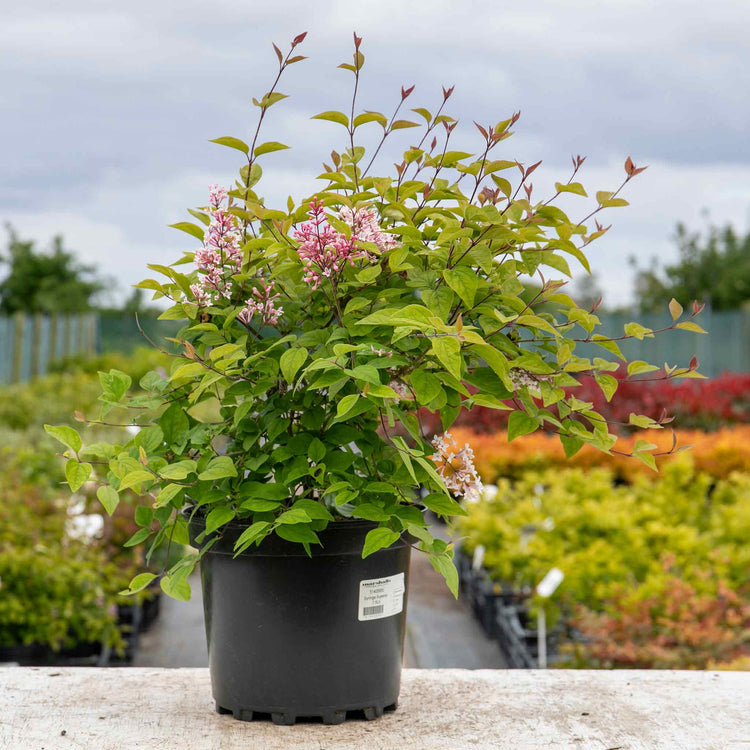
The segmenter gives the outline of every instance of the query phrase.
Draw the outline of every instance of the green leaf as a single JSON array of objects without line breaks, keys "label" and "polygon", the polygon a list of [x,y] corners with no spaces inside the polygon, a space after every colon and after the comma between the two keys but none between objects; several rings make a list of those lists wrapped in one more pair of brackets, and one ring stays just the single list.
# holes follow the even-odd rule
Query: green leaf
[{"label": "green leaf", "polygon": [[422,368],[420,368],[412,373],[410,377],[410,382],[416,393],[418,401],[422,405],[427,405],[442,392],[442,383],[435,375]]},{"label": "green leaf", "polygon": [[310,119],[319,119],[338,123],[348,128],[349,124],[349,119],[344,113],[336,111],[325,111],[314,116]]},{"label": "green leaf", "polygon": [[470,268],[464,266],[460,266],[456,268],[443,271],[443,275],[447,284],[461,299],[468,309],[473,306],[478,284],[478,278],[476,272]]},{"label": "green leaf", "polygon": [[107,513],[111,516],[119,502],[119,494],[112,487],[105,485],[98,488],[96,493],[97,497]]},{"label": "green leaf", "polygon": [[183,489],[180,485],[174,484],[168,484],[158,494],[155,501],[155,507],[159,508],[165,506],[171,502]]},{"label": "green leaf", "polygon": [[448,336],[440,336],[432,339],[432,351],[436,357],[451,375],[460,380],[461,378],[461,367],[462,363],[460,342],[455,338]]},{"label": "green leaf", "polygon": [[77,453],[81,450],[82,445],[82,441],[77,431],[71,427],[63,426],[53,426],[45,424],[44,428],[46,432],[67,447]]},{"label": "green leaf", "polygon": [[76,459],[72,458],[67,461],[65,469],[65,473],[69,486],[73,492],[77,491],[89,478],[92,472],[92,468],[91,464],[85,463],[79,463]]},{"label": "green leaf", "polygon": [[644,361],[637,360],[629,363],[627,368],[628,376],[631,376],[658,370],[659,368]]},{"label": "green leaf", "polygon": [[429,558],[430,562],[434,569],[444,577],[449,589],[456,599],[458,598],[458,591],[459,583],[457,570],[449,554],[445,553],[440,555],[429,554]]},{"label": "green leaf", "polygon": [[315,463],[319,463],[326,455],[326,448],[323,442],[319,438],[314,438],[308,447],[307,455],[309,459]]},{"label": "green leaf", "polygon": [[466,511],[460,504],[444,493],[432,493],[422,499],[422,503],[428,508],[439,515],[448,516],[463,516],[468,515]]},{"label": "green leaf", "polygon": [[351,412],[360,397],[359,394],[350,394],[341,399],[337,406],[337,418],[341,419]]},{"label": "green leaf", "polygon": [[626,335],[631,336],[639,340],[643,340],[646,337],[654,338],[653,330],[636,323],[632,322],[624,325],[624,331]]},{"label": "green leaf", "polygon": [[683,312],[683,308],[680,304],[676,299],[672,298],[669,303],[669,311],[673,321],[676,321],[681,316]]},{"label": "green leaf", "polygon": [[708,332],[697,324],[691,321],[687,321],[679,323],[675,326],[678,330],[679,329],[690,331],[692,332],[705,334]]},{"label": "green leaf", "polygon": [[508,424],[508,440],[509,442],[518,437],[534,432],[539,426],[537,420],[522,411],[514,411],[509,415]]},{"label": "green leaf", "polygon": [[167,596],[182,601],[189,601],[191,596],[191,590],[189,582],[182,576],[171,576],[167,575],[160,580],[160,584],[161,588]]},{"label": "green leaf", "polygon": [[568,459],[572,457],[582,448],[585,443],[583,439],[577,437],[559,434],[560,440],[564,450],[565,456]]},{"label": "green leaf", "polygon": [[308,354],[307,350],[301,347],[296,347],[285,350],[280,359],[279,365],[282,373],[287,383],[292,384],[297,373],[307,359]]},{"label": "green leaf", "polygon": [[120,595],[132,595],[141,591],[147,587],[157,576],[153,573],[142,573],[137,575],[131,580],[127,589],[119,592]]},{"label": "green leaf", "polygon": [[235,553],[237,554],[245,549],[257,540],[262,538],[267,534],[271,527],[269,522],[260,521],[253,524],[242,533],[235,543]]},{"label": "green leaf", "polygon": [[187,478],[188,475],[196,471],[196,462],[192,460],[183,460],[173,464],[169,464],[160,469],[159,474],[162,478],[180,480]]},{"label": "green leaf", "polygon": [[184,232],[192,236],[201,241],[204,239],[204,230],[199,226],[189,222],[179,222],[168,226]]},{"label": "green leaf", "polygon": [[235,518],[236,514],[235,510],[233,508],[224,506],[225,507],[217,507],[210,511],[206,518],[205,530],[207,535],[210,534]]},{"label": "green leaf", "polygon": [[205,470],[198,475],[198,480],[212,480],[237,476],[237,470],[231,458],[227,456],[220,456],[212,459]]},{"label": "green leaf", "polygon": [[266,142],[256,147],[254,151],[254,156],[258,157],[267,153],[270,153],[281,150],[289,149],[290,147],[279,142],[272,141]]},{"label": "green leaf", "polygon": [[189,421],[187,416],[182,408],[179,404],[174,403],[162,414],[158,421],[163,432],[166,443],[170,446],[176,446],[184,444],[187,439],[187,433],[189,429]]},{"label": "green leaf", "polygon": [[300,508],[293,508],[286,511],[277,518],[277,524],[288,524],[309,523],[312,519],[305,511]]},{"label": "green leaf", "polygon": [[249,153],[249,146],[241,140],[230,136],[225,136],[209,140],[210,142],[225,146],[240,151],[246,155]]},{"label": "green leaf", "polygon": [[280,538],[297,543],[309,543],[321,544],[317,535],[309,526],[300,524],[289,525],[285,524],[277,527],[275,531]]},{"label": "green leaf", "polygon": [[604,373],[595,373],[594,377],[606,398],[607,402],[611,401],[613,396],[617,390],[619,382],[616,378],[611,375]]},{"label": "green leaf", "polygon": [[366,112],[356,116],[353,121],[354,126],[355,128],[370,122],[378,122],[384,129],[388,123],[388,118],[383,114],[376,112]]},{"label": "green leaf", "polygon": [[363,559],[381,549],[388,547],[398,540],[400,536],[399,532],[394,531],[385,527],[379,527],[368,532],[363,546],[362,555]]},{"label": "green leaf", "polygon": [[137,545],[145,541],[149,537],[151,533],[150,529],[146,528],[142,528],[137,531],[125,542],[123,544],[124,547],[132,547]]},{"label": "green leaf", "polygon": [[587,197],[587,194],[582,184],[576,182],[568,184],[565,184],[557,182],[555,185],[555,189],[559,192],[567,192]]}]

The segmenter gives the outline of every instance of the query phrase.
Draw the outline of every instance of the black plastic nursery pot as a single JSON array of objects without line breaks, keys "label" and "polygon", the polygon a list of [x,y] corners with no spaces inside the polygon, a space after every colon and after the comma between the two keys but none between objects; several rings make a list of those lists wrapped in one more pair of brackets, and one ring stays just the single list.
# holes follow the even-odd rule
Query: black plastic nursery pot
[{"label": "black plastic nursery pot", "polygon": [[[302,717],[318,717],[330,724],[344,722],[348,712],[362,712],[370,720],[396,708],[399,692],[405,629],[410,547],[401,540],[363,559],[361,555],[364,537],[377,524],[358,520],[335,521],[319,534],[322,546],[313,545],[309,558],[302,546],[271,536],[234,558],[233,545],[246,526],[238,521],[222,527],[222,538],[214,544],[201,561],[205,619],[212,689],[217,711],[247,722],[268,714],[276,724],[292,724]],[[191,543],[205,529],[205,522],[197,513],[189,524]]]}]

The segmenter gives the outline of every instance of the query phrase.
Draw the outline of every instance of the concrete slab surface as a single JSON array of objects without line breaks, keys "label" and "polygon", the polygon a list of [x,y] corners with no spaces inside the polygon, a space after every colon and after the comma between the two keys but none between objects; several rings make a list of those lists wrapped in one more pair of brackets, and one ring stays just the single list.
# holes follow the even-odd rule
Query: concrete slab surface
[{"label": "concrete slab surface", "polygon": [[332,748],[394,749],[459,749],[590,748],[598,750],[738,750],[750,747],[750,673],[733,672],[436,670],[404,670],[399,710],[374,721],[351,720],[335,727],[311,723],[285,727],[262,721],[245,723],[214,713],[208,671],[201,669],[0,668],[0,747],[16,750],[174,748],[181,750]]}]

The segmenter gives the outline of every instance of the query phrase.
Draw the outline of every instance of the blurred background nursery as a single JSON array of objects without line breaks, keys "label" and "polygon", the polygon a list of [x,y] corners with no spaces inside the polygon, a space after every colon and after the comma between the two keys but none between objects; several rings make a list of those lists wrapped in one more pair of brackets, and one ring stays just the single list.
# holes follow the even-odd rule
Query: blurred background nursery
[{"label": "blurred background nursery", "polygon": [[[235,163],[206,141],[220,131],[246,133],[251,119],[249,93],[263,86],[267,51],[243,43],[244,28],[263,39],[284,39],[308,27],[307,54],[333,69],[346,55],[353,26],[382,62],[368,72],[372,95],[418,82],[425,91],[456,84],[457,110],[504,105],[509,115],[521,108],[524,134],[511,143],[507,159],[548,153],[533,181],[551,186],[568,168],[570,154],[585,153],[588,182],[619,182],[626,154],[650,168],[629,191],[630,209],[618,215],[587,271],[577,266],[566,291],[601,320],[604,334],[617,337],[634,317],[653,331],[672,326],[671,299],[691,314],[694,300],[704,307],[694,320],[708,335],[687,328],[621,342],[623,365],[611,374],[620,381],[638,374],[638,383],[622,382],[611,404],[592,377],[574,391],[618,428],[619,440],[611,455],[587,446],[568,458],[556,436],[539,431],[509,440],[506,411],[479,407],[461,412],[451,434],[459,445],[470,444],[485,489],[452,529],[432,518],[437,533],[454,539],[462,592],[456,603],[421,555],[413,558],[405,663],[412,667],[750,668],[750,273],[748,103],[735,93],[747,89],[747,4],[724,1],[710,15],[697,1],[647,8],[581,2],[543,3],[527,14],[480,1],[470,18],[450,5],[385,3],[346,10],[325,1],[315,11],[292,2],[261,10],[182,2],[180,19],[138,0],[124,9],[67,2],[64,14],[35,1],[7,11],[0,51],[11,95],[0,99],[5,179],[0,194],[0,219],[6,222],[0,244],[0,664],[203,666],[207,664],[199,585],[188,604],[165,599],[156,585],[128,598],[119,595],[137,571],[160,572],[180,551],[166,546],[147,559],[136,534],[152,511],[148,500],[131,492],[110,517],[87,483],[70,498],[56,444],[42,426],[72,424],[97,413],[101,374],[117,368],[129,375],[133,394],[148,370],[170,370],[168,352],[181,321],[159,319],[162,309],[132,285],[147,275],[145,257],[170,259],[185,248],[185,236],[165,226],[181,219],[183,206],[199,204],[208,184],[228,180]],[[296,175],[310,175],[331,150],[329,129],[308,119],[319,91],[313,72],[299,69],[295,103],[273,110],[279,131],[302,132],[309,149],[283,153],[268,197],[284,201],[311,192]],[[647,363],[688,366],[694,360],[705,378],[670,379]],[[419,69],[404,71],[387,66],[399,45],[411,45]],[[644,436],[629,414],[674,419]],[[627,457],[642,440],[658,446],[656,459]],[[422,422],[432,435],[442,433],[439,415],[424,413]],[[88,427],[87,441],[107,440],[111,426]],[[292,9],[309,18],[290,29],[287,17]],[[534,280],[529,277],[524,296],[534,299]],[[564,79],[549,72],[567,66]]]}]

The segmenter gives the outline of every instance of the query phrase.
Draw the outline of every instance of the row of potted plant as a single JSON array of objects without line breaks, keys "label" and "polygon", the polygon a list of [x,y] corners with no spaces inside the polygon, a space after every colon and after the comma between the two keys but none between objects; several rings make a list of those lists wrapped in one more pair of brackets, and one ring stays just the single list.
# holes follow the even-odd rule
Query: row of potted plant
[{"label": "row of potted plant", "polygon": [[[750,476],[738,472],[721,481],[694,469],[688,457],[666,466],[658,479],[639,478],[630,486],[613,484],[613,474],[601,469],[528,471],[513,483],[505,479],[479,501],[468,506],[468,515],[457,524],[467,595],[488,632],[498,638],[507,656],[509,647],[508,626],[531,645],[527,658],[533,657],[536,635],[533,626],[538,608],[543,608],[557,643],[549,642],[549,653],[558,652],[558,663],[579,666],[608,666],[705,668],[707,664],[727,662],[747,653],[746,633],[750,608],[745,579],[750,560],[745,542],[747,498],[750,494]],[[535,587],[553,566],[563,571],[565,578],[549,600],[536,594]],[[515,616],[521,626],[504,622]]]},{"label": "row of potted plant", "polygon": [[542,470],[551,466],[562,467],[569,465],[586,469],[602,468],[612,472],[615,481],[630,484],[640,477],[655,479],[653,468],[628,457],[638,442],[646,439],[657,447],[660,454],[655,456],[655,464],[660,470],[676,460],[685,461],[684,453],[670,453],[674,440],[681,446],[691,446],[686,455],[696,470],[717,479],[724,479],[734,472],[745,471],[750,464],[750,425],[737,425],[708,433],[698,430],[667,430],[645,434],[641,432],[619,437],[615,447],[622,453],[605,453],[584,446],[574,457],[566,458],[563,448],[554,436],[539,433],[523,436],[509,442],[503,433],[485,434],[466,428],[454,428],[451,433],[459,444],[469,443],[473,449],[475,465],[485,482],[494,483],[503,478],[517,478],[532,470]]}]

